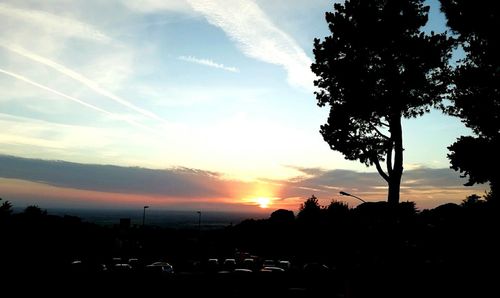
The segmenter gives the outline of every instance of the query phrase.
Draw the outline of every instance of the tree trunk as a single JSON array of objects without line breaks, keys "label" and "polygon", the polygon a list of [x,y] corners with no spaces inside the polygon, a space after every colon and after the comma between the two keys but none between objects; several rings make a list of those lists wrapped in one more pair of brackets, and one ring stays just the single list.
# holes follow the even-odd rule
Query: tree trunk
[{"label": "tree trunk", "polygon": [[399,203],[400,195],[400,182],[401,176],[400,174],[399,178],[393,177],[391,176],[389,181],[388,184],[389,188],[388,193],[388,203],[391,205],[396,205]]},{"label": "tree trunk", "polygon": [[401,114],[399,113],[392,116],[390,120],[390,126],[391,138],[394,143],[394,163],[391,171],[389,176],[388,183],[389,188],[388,193],[388,203],[392,205],[398,205],[400,198],[400,189],[401,179],[403,171],[403,148],[402,135]]}]

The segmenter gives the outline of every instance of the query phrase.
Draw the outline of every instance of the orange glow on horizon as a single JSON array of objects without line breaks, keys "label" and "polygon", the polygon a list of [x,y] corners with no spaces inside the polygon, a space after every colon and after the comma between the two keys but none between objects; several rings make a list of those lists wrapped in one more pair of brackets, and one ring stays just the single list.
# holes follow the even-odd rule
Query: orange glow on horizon
[{"label": "orange glow on horizon", "polygon": [[[17,179],[0,178],[0,187],[2,191],[2,199],[11,201],[17,208],[29,205],[38,205],[43,208],[63,207],[68,208],[141,208],[145,205],[151,205],[154,209],[194,210],[265,213],[280,209],[292,210],[297,212],[299,207],[306,200],[307,195],[281,191],[281,187],[274,183],[256,182],[254,184],[237,182],[227,183],[227,189],[216,196],[201,196],[179,197],[175,196],[133,193],[126,193],[68,188]],[[420,210],[432,208],[442,204],[451,202],[460,204],[461,200],[477,189],[471,188],[464,189],[459,187],[440,188],[428,187],[420,187],[418,188],[402,188],[401,195],[401,201],[415,201]],[[385,201],[386,189],[373,189],[369,191],[352,191],[367,201]],[[353,208],[360,204],[357,200],[333,195],[331,196],[318,196],[321,205],[327,206],[331,199],[339,199],[348,203]]]},{"label": "orange glow on horizon", "polygon": [[247,194],[243,196],[241,200],[243,203],[257,207],[260,209],[277,208],[276,203],[279,203],[280,198],[275,195],[281,192],[281,185],[275,183],[269,182],[264,182],[260,181],[252,185],[254,189],[247,189]]},{"label": "orange glow on horizon", "polygon": [[271,199],[266,197],[260,197],[256,199],[256,203],[259,204],[259,207],[264,209],[268,208],[271,202]]},{"label": "orange glow on horizon", "polygon": [[[226,197],[196,197],[184,198],[180,197],[158,196],[147,194],[121,193],[78,189],[61,187],[23,180],[0,178],[0,187],[2,190],[2,198],[10,201],[18,206],[31,205],[38,205],[43,208],[53,208],[53,206],[78,208],[82,207],[115,208],[128,208],[141,207],[147,205],[151,205],[155,209],[190,210],[197,210],[235,212],[267,212],[267,207],[272,208],[277,207],[271,203],[277,199],[264,196],[253,196],[247,199],[242,199],[228,196]],[[266,198],[259,203],[255,198]]]}]

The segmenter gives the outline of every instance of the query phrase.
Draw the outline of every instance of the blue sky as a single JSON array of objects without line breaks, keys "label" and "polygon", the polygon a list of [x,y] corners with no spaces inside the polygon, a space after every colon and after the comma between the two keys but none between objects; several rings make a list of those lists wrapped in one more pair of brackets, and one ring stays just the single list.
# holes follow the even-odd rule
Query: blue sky
[{"label": "blue sky", "polygon": [[[328,35],[324,12],[331,9],[333,2],[316,0],[237,0],[227,1],[195,0],[25,1],[0,2],[0,125],[0,154],[34,159],[61,160],[82,164],[107,164],[157,169],[189,168],[217,173],[219,179],[249,183],[296,181],[297,177],[309,177],[302,169],[320,169],[324,171],[346,170],[360,173],[375,171],[356,162],[345,161],[339,153],[331,151],[319,133],[319,126],[326,121],[328,109],[316,107],[312,83],[314,77],[309,68],[312,58],[312,39]],[[405,121],[405,169],[434,169],[449,168],[445,150],[458,136],[469,133],[458,120],[434,112],[419,119]],[[227,202],[240,199],[251,200],[251,196],[265,196],[285,201],[286,195],[262,191],[253,193],[226,195]],[[433,0],[429,30],[444,31],[444,20]],[[467,191],[455,171],[443,171],[461,194],[449,200],[461,200]],[[4,187],[18,183],[25,178],[4,177],[0,184]],[[308,194],[289,194],[290,199]],[[323,197],[331,199],[336,191]],[[13,190],[8,193],[15,198],[17,193]]]}]

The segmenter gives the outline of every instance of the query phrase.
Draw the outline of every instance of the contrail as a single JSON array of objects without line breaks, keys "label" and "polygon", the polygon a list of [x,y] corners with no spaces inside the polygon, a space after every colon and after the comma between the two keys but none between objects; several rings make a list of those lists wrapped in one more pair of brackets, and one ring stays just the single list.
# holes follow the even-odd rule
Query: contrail
[{"label": "contrail", "polygon": [[70,100],[80,104],[84,106],[99,112],[103,113],[116,119],[122,120],[127,122],[133,125],[150,130],[152,129],[148,127],[129,119],[124,118],[117,114],[108,111],[74,97],[63,93],[46,86],[33,81],[21,75],[7,71],[1,68],[0,69],[0,73],[2,73],[9,76],[34,86],[52,93]]},{"label": "contrail", "polygon": [[0,46],[26,58],[47,66],[79,82],[86,86],[97,93],[123,105],[149,118],[168,124],[168,122],[164,119],[150,111],[143,109],[112,93],[102,88],[95,82],[79,73],[76,72],[70,69],[65,66],[44,57],[42,57],[23,48],[18,46],[12,46],[0,41]]},{"label": "contrail", "polygon": [[108,36],[91,25],[71,18],[62,16],[44,11],[19,8],[5,3],[0,3],[0,15],[3,15],[1,19],[8,18],[16,18],[25,23],[33,24],[39,27],[45,28],[57,34],[65,36],[77,37],[82,39],[95,41],[105,43],[109,43],[113,40]]}]

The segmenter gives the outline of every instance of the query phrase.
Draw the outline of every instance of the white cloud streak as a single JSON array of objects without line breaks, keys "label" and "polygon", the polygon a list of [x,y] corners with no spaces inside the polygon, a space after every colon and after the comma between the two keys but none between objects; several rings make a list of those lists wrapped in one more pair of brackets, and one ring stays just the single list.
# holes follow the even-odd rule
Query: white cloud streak
[{"label": "white cloud streak", "polygon": [[178,59],[184,61],[188,62],[207,66],[219,69],[225,70],[231,72],[235,72],[235,73],[239,72],[239,69],[235,67],[230,67],[226,66],[223,64],[217,63],[212,60],[203,58],[199,58],[192,56],[179,56]]},{"label": "white cloud streak", "polygon": [[4,74],[11,77],[29,84],[36,87],[57,95],[77,103],[86,107],[105,114],[109,116],[114,119],[118,119],[127,122],[132,125],[146,129],[150,130],[150,128],[143,125],[132,120],[123,117],[117,114],[113,113],[91,104],[72,96],[68,95],[46,86],[33,81],[21,75],[11,72],[5,70],[0,67],[0,73]]},{"label": "white cloud streak", "polygon": [[15,115],[0,113],[0,123],[2,130],[0,133],[0,146],[4,154],[25,155],[31,156],[35,151],[38,157],[44,157],[49,152],[57,152],[58,158],[75,158],[74,152],[85,148],[87,152],[93,150],[99,152],[99,157],[105,156],[107,147],[123,136],[119,132],[100,126],[94,127],[69,124],[65,124]]},{"label": "white cloud streak", "polygon": [[0,15],[4,18],[14,18],[19,19],[30,24],[58,34],[65,35],[69,37],[73,37],[105,43],[110,43],[111,38],[91,25],[79,21],[74,19],[57,15],[43,11],[17,8],[5,3],[0,3]]},{"label": "white cloud streak", "polygon": [[131,10],[146,13],[154,13],[163,10],[182,13],[186,14],[193,13],[190,7],[185,0],[166,0],[168,1],[162,0],[122,0],[125,5]]},{"label": "white cloud streak", "polygon": [[288,81],[291,85],[301,87],[309,90],[313,90],[313,82],[315,77],[310,68],[312,61],[306,54],[302,48],[287,34],[278,28],[260,8],[256,3],[248,0],[234,0],[230,1],[218,0],[187,0],[193,9],[203,15],[209,23],[220,28],[232,39],[233,39],[244,54],[250,57],[269,63],[282,66],[287,72],[288,76]]},{"label": "white cloud streak", "polygon": [[154,113],[139,107],[122,98],[99,86],[97,83],[81,74],[72,70],[67,67],[49,59],[38,55],[18,46],[7,44],[1,41],[0,42],[0,46],[26,58],[49,67],[64,75],[65,75],[86,86],[95,92],[133,110],[147,117],[161,122],[166,124],[168,122]]}]

